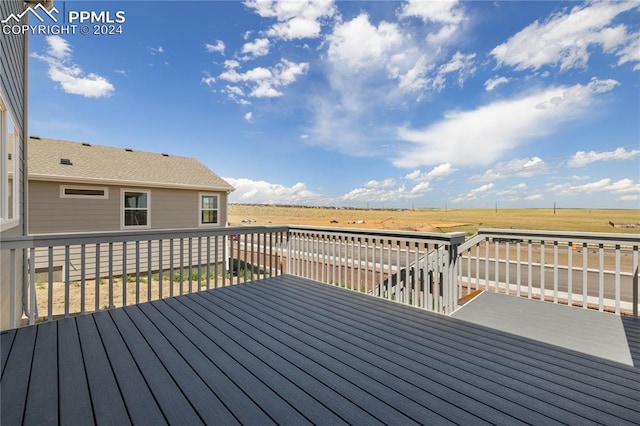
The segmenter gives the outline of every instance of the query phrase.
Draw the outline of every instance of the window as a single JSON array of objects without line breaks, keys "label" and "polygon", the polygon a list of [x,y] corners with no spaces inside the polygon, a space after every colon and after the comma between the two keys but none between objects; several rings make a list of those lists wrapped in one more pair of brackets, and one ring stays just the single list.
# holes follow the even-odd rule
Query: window
[{"label": "window", "polygon": [[20,170],[18,161],[19,157],[20,136],[19,130],[0,97],[0,186],[1,190],[0,205],[0,222],[3,230],[14,226],[19,223],[19,208],[20,204],[19,195]]},{"label": "window", "polygon": [[60,186],[60,198],[71,198],[94,199],[108,199],[108,189],[104,187],[82,187],[76,186],[72,187],[66,186]]},{"label": "window", "polygon": [[218,195],[208,194],[200,194],[200,204],[199,208],[200,212],[200,218],[199,225],[218,225],[218,205],[219,207],[218,199],[219,199]]},{"label": "window", "polygon": [[123,210],[122,223],[124,228],[133,227],[150,227],[149,209],[150,195],[149,191],[137,190],[122,190],[123,198]]}]

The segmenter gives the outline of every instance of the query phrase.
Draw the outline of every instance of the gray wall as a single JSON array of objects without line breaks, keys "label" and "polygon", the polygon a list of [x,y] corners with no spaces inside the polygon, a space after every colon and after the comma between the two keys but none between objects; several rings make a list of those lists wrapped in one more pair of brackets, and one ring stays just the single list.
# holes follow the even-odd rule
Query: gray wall
[{"label": "gray wall", "polygon": [[[105,186],[108,190],[108,199],[60,198],[60,183],[32,180],[29,184],[29,234],[80,232],[121,231],[121,186]],[[150,229],[175,229],[198,228],[199,210],[198,198],[201,191],[150,188]],[[218,192],[220,205],[219,210],[220,226],[225,226],[227,221],[227,194]],[[88,187],[91,185],[70,184],[66,183],[63,185]],[[125,187],[129,189],[145,189],[138,187]]]},{"label": "gray wall", "polygon": [[[17,174],[20,180],[19,188],[21,205],[20,210],[21,215],[19,225],[0,233],[0,242],[3,237],[18,235],[23,235],[25,223],[22,216],[25,212],[24,181],[23,177],[24,165],[24,148],[27,134],[26,121],[26,63],[25,59],[26,45],[26,38],[21,35],[10,35],[0,34],[0,85],[2,89],[4,103],[11,112],[16,121],[14,125],[20,130],[21,142],[18,162],[20,169]],[[2,251],[0,255],[0,329],[10,328],[10,308],[9,253]],[[0,15],[3,19],[12,13],[17,14],[23,12],[23,1],[3,0],[0,4]],[[16,290],[17,320],[21,314],[21,302],[22,294],[20,284]],[[19,280],[22,276],[22,256],[18,253],[16,266]],[[27,23],[25,18],[22,23]]]}]

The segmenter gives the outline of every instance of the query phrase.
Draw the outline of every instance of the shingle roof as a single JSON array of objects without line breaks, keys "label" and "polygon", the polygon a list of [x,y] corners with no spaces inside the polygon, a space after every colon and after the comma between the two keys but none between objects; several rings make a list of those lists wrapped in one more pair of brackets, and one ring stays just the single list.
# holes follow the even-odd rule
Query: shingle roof
[{"label": "shingle roof", "polygon": [[[224,191],[233,191],[234,187],[194,158],[154,153],[68,141],[30,137],[28,147],[28,157],[29,179],[82,182],[120,185],[118,184],[158,187]],[[68,159],[72,165],[61,164],[62,159]]]}]

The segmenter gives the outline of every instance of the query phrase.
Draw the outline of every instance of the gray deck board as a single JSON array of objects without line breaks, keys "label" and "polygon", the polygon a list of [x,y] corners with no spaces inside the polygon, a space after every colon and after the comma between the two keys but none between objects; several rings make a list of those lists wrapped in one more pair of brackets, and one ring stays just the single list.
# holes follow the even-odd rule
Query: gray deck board
[{"label": "gray deck board", "polygon": [[640,368],[640,318],[624,317],[622,319],[623,326],[626,334],[629,347],[634,366]]},{"label": "gray deck board", "polygon": [[[246,305],[252,314],[261,309],[266,313],[256,315],[256,324],[268,335],[282,338],[290,345],[295,346],[306,352],[303,359],[314,355],[304,348],[314,348],[342,363],[349,368],[357,369],[391,388],[382,389],[379,397],[395,407],[390,398],[398,394],[408,402],[413,400],[433,411],[420,413],[421,421],[441,422],[450,421],[480,423],[481,419],[462,410],[452,410],[453,406],[446,399],[446,390],[431,389],[432,393],[423,392],[430,387],[424,381],[424,377],[420,377],[406,368],[406,362],[395,359],[395,355],[386,360],[365,349],[353,345],[350,341],[358,337],[344,335],[332,324],[327,325],[331,331],[323,334],[320,330],[304,326],[299,319],[311,314],[308,312],[289,315],[289,319],[285,319],[286,311],[274,312],[269,301],[263,297],[257,299],[243,298],[224,297],[222,291],[215,294],[205,294],[201,296],[210,299],[216,296],[220,298],[217,304],[217,309],[230,309],[235,303],[236,309]],[[301,325],[300,329],[283,324],[271,325],[274,314],[287,324]],[[489,408],[470,400],[477,410],[485,411],[485,415],[489,416]],[[437,415],[437,411],[450,414],[450,419]],[[251,314],[246,312],[237,316],[244,318]],[[237,296],[240,292],[229,293],[225,295]],[[378,346],[374,351],[382,349]],[[402,411],[407,414],[412,411]],[[298,341],[293,340],[293,335]],[[511,423],[515,420],[510,418]],[[438,393],[442,398],[438,398]]]},{"label": "gray deck board", "polygon": [[84,362],[75,317],[65,320],[56,322],[58,339],[58,399],[60,424],[70,424],[74,425],[87,424],[93,424],[94,419]]},{"label": "gray deck board", "polygon": [[211,389],[192,367],[180,354],[171,341],[166,338],[140,310],[138,306],[124,309],[149,344],[151,348],[158,356],[164,367],[169,373],[205,424],[210,424],[217,420],[227,425],[232,417],[212,394]]},{"label": "gray deck board", "polygon": [[122,425],[129,424],[130,420],[121,394],[95,323],[94,316],[78,316],[76,320],[87,378],[95,420],[99,424],[117,424]]},{"label": "gray deck board", "polygon": [[113,370],[114,375],[133,424],[159,425],[167,422],[164,417],[144,379],[133,359],[108,312],[101,312],[94,315],[95,321]]},{"label": "gray deck board", "polygon": [[[356,309],[358,313],[363,312],[369,313],[371,318],[396,318],[398,329],[405,329],[408,323],[410,330],[412,326],[423,326],[444,332],[430,335],[429,339],[439,340],[441,336],[445,336],[444,343],[464,352],[469,348],[477,348],[480,352],[501,356],[501,363],[505,359],[533,367],[543,372],[549,372],[555,376],[568,378],[590,384],[592,376],[605,381],[598,384],[607,387],[611,383],[614,389],[627,389],[637,384],[637,375],[640,370],[635,371],[635,377],[629,377],[629,369],[611,361],[539,342],[512,334],[501,332],[482,326],[448,317],[426,313],[416,316],[405,307],[397,304],[388,307],[385,301],[376,299],[364,300],[356,296],[350,298],[350,304],[343,303],[343,298],[334,300],[342,310]],[[328,294],[326,288],[318,288],[315,293]],[[604,364],[612,368],[606,369],[598,368]],[[296,288],[295,280],[291,285],[292,290]],[[584,374],[585,370],[590,372],[590,377]],[[312,298],[323,297],[314,294]],[[354,302],[357,308],[350,308]],[[548,351],[553,348],[552,357]]]},{"label": "gray deck board", "polygon": [[11,383],[11,387],[1,389],[0,398],[0,424],[22,424],[26,402],[27,394],[37,330],[34,326],[29,329],[16,333],[2,378],[2,383]]},{"label": "gray deck board", "polygon": [[12,330],[3,331],[0,335],[0,378],[4,371],[5,367],[13,342],[16,333],[16,329],[10,329]]},{"label": "gray deck board", "polygon": [[[446,327],[442,329],[443,333],[430,335],[429,341],[447,346],[451,345],[453,358],[462,353],[475,363],[482,366],[487,361],[491,362],[495,359],[498,365],[511,368],[511,373],[500,367],[500,374],[493,377],[498,378],[504,374],[523,374],[522,379],[532,383],[536,382],[543,388],[551,390],[555,387],[558,394],[565,394],[560,391],[567,388],[581,393],[572,395],[582,403],[592,402],[597,407],[603,404],[601,400],[608,402],[618,412],[618,404],[632,416],[640,415],[638,411],[637,396],[640,390],[638,370],[627,368],[617,363],[610,363],[613,368],[601,369],[602,360],[592,357],[596,365],[590,364],[586,367],[579,362],[575,365],[568,363],[557,369],[554,364],[556,354],[568,355],[569,352],[547,345],[547,351],[552,348],[551,357],[547,356],[546,363],[537,361],[528,367],[526,358],[532,349],[526,346],[522,350],[517,346],[521,339],[461,321],[454,321],[450,318],[436,316],[424,324],[431,329],[437,328],[437,323],[444,319]],[[479,345],[479,332],[489,333],[485,344]],[[376,318],[383,311],[374,308],[369,318]],[[592,374],[597,372],[605,377],[594,383]],[[517,358],[511,361],[509,357],[519,352],[522,354]],[[397,315],[402,321],[401,313],[403,309],[399,307]],[[342,311],[349,311],[348,305],[340,307]],[[456,323],[462,327],[457,330],[453,327]],[[396,326],[400,331],[404,326],[400,324]],[[465,336],[461,340],[457,335],[461,333]],[[497,345],[497,338],[503,339]],[[413,339],[409,334],[406,339]],[[412,316],[405,318],[410,321]],[[360,307],[357,313],[361,313]],[[610,382],[613,377],[614,383]],[[460,343],[456,344],[457,339]]]},{"label": "gray deck board", "polygon": [[[450,375],[450,380],[455,380],[460,369],[466,370],[467,374],[465,378],[466,383],[475,384],[484,390],[492,390],[496,395],[507,400],[511,399],[520,403],[521,407],[507,407],[512,415],[521,415],[520,419],[524,421],[535,417],[531,412],[523,413],[525,407],[534,406],[542,413],[555,413],[553,417],[563,416],[562,422],[586,422],[586,418],[577,413],[595,416],[597,421],[612,420],[607,416],[603,416],[598,410],[588,410],[585,414],[581,404],[598,404],[599,400],[595,398],[589,398],[576,404],[573,400],[558,399],[558,394],[553,393],[553,386],[547,386],[544,381],[538,381],[539,386],[551,388],[544,390],[529,383],[532,379],[517,368],[512,370],[505,370],[500,362],[487,363],[481,364],[485,369],[477,369],[478,358],[473,358],[473,363],[459,357],[455,351],[448,351],[444,348],[434,351],[428,349],[429,341],[424,346],[407,344],[414,336],[409,334],[405,335],[398,331],[398,326],[393,326],[385,337],[383,327],[378,326],[375,331],[375,338],[365,337],[365,341],[372,341],[379,342],[389,338],[392,344],[386,349],[395,348],[402,353],[402,357],[406,359],[416,355],[410,351],[426,350],[421,354],[427,357],[431,368],[439,368],[442,373]],[[346,330],[359,328],[359,332],[367,332],[367,327],[358,324],[361,320],[355,319],[351,321],[347,318],[341,318],[339,323],[345,323]],[[325,306],[318,306],[319,313],[329,309]],[[321,321],[329,325],[332,319],[328,318]],[[405,361],[402,367],[411,368],[410,364]],[[455,360],[453,364],[447,364],[446,359]],[[510,391],[516,387],[520,392],[514,393]],[[406,350],[401,349],[404,345],[412,349]],[[335,313],[348,311],[348,309],[341,309]],[[484,376],[485,382],[475,376]],[[556,391],[561,392],[563,388],[557,386]],[[433,376],[433,372],[423,372]],[[575,414],[570,413],[572,407]],[[307,305],[306,310],[312,309]],[[339,328],[340,324],[333,325]],[[576,398],[581,398],[579,393]],[[415,362],[420,359],[414,358]]]},{"label": "gray deck board", "polygon": [[[519,424],[637,424],[640,417],[640,368],[626,365],[475,324],[291,276],[283,276],[47,323],[2,333],[1,424],[261,424]],[[624,322],[632,355],[640,337],[640,328],[636,320]]]},{"label": "gray deck board", "polygon": [[542,303],[522,297],[512,296],[485,291],[470,301],[451,316],[510,333],[516,333],[521,336],[629,365],[633,365],[621,317],[591,310],[549,303]]},{"label": "gray deck board", "polygon": [[168,422],[172,424],[202,424],[202,421],[188,400],[153,351],[135,325],[122,309],[117,309],[109,312],[119,330],[133,358]]},{"label": "gray deck board", "polygon": [[174,301],[167,301],[177,312],[188,317],[193,315],[195,325],[201,327],[213,338],[216,348],[211,347],[207,348],[212,351],[213,361],[235,384],[245,395],[265,412],[267,416],[264,421],[274,422],[278,421],[283,422],[289,421],[299,423],[308,423],[301,415],[275,392],[250,372],[246,367],[227,352],[233,343],[217,332],[215,325],[207,324],[182,304]]},{"label": "gray deck board", "polygon": [[[394,412],[384,407],[385,402],[373,398],[371,394],[361,391],[363,387],[369,390],[364,384],[360,383],[358,379],[367,381],[368,377],[354,377],[356,372],[334,363],[328,369],[322,352],[312,348],[308,353],[301,352],[303,348],[285,334],[274,329],[265,334],[261,329],[254,332],[249,328],[260,324],[252,321],[248,323],[242,324],[248,317],[247,313],[240,311],[238,315],[225,314],[223,309],[214,308],[216,313],[223,321],[235,324],[239,329],[251,335],[258,341],[263,343],[275,353],[279,354],[305,370],[318,380],[322,380],[329,386],[342,394],[344,398],[348,398],[360,409],[362,405],[373,408],[368,410],[370,415],[378,416],[383,418],[371,418],[368,422],[384,421],[388,422],[397,421],[409,422],[411,420],[400,412]],[[360,410],[357,419],[364,422],[364,417],[368,416],[366,410]],[[205,300],[201,300],[202,306],[206,309],[213,306]]]},{"label": "gray deck board", "polygon": [[[216,355],[219,349],[211,353],[215,360],[228,357],[230,365],[224,368],[230,376],[243,385],[244,391],[257,402],[264,406],[275,406],[287,402],[294,407],[300,407],[300,414],[310,421],[320,422],[324,419],[336,422],[340,420],[329,410],[302,392],[283,376],[282,370],[276,369],[279,365],[258,345],[222,321],[187,298],[183,298],[179,301],[167,301],[168,305],[178,313],[188,314],[192,312],[198,315],[198,324],[193,324],[204,329],[210,328],[212,324],[216,328],[208,332],[209,336],[224,349],[225,355]],[[281,400],[264,401],[265,397],[278,396]],[[301,418],[288,420],[306,421]],[[245,371],[239,370],[238,365]]]},{"label": "gray deck board", "polygon": [[201,332],[187,319],[162,302],[154,305],[141,305],[140,308],[165,336],[171,336],[178,349],[185,358],[196,370],[206,383],[210,385],[215,392],[216,404],[223,404],[225,412],[220,417],[221,421],[225,416],[235,413],[236,417],[226,419],[231,423],[254,423],[267,424],[272,422],[269,416],[253,401],[242,390],[243,384],[238,385],[225,373],[243,367],[221,349],[210,339],[215,330]]},{"label": "gray deck board", "polygon": [[44,324],[38,328],[35,345],[25,412],[24,422],[30,424],[58,424],[58,411],[57,364],[57,324],[52,322]]}]

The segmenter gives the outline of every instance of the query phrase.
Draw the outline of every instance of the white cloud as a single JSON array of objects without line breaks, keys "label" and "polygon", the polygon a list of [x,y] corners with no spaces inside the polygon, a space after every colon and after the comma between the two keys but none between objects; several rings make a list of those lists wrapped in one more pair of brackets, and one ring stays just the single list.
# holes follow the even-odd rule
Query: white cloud
[{"label": "white cloud", "polygon": [[388,178],[381,180],[371,180],[365,183],[362,187],[356,188],[339,198],[341,201],[352,202],[396,202],[419,198],[432,190],[431,186],[431,182],[442,179],[450,175],[456,171],[450,164],[442,164],[425,173],[420,170],[416,170],[400,178]]},{"label": "white cloud", "polygon": [[456,198],[452,200],[453,203],[457,203],[465,201],[469,201],[484,197],[490,190],[494,188],[494,183],[489,183],[473,189],[467,193]]},{"label": "white cloud", "polygon": [[463,87],[465,80],[474,75],[477,69],[474,61],[476,54],[474,53],[465,55],[460,52],[456,52],[449,62],[439,67],[437,76],[436,77],[436,82],[434,85],[437,91],[444,88],[446,74],[455,73],[457,72],[457,82],[459,87]]},{"label": "white cloud", "polygon": [[252,112],[248,112],[244,114],[244,118],[247,122],[251,123],[252,121],[253,116]]},{"label": "white cloud", "polygon": [[533,158],[515,159],[508,162],[500,162],[494,167],[486,171],[483,175],[477,176],[473,176],[470,180],[474,182],[487,182],[514,177],[530,177],[548,172],[548,166],[540,157],[531,157]]},{"label": "white cloud", "polygon": [[617,54],[619,57],[618,65],[622,65],[631,62],[635,63],[633,70],[636,71],[640,70],[640,33],[637,33],[630,37],[630,40],[627,45],[620,49]]},{"label": "white cloud", "polygon": [[419,170],[415,170],[404,177],[405,179],[413,181],[422,182],[426,181],[439,180],[444,178],[450,175],[457,170],[449,163],[445,163],[434,167],[432,170],[426,173],[423,173]]},{"label": "white cloud", "polygon": [[65,40],[59,36],[51,36],[46,38],[47,43],[49,47],[48,54],[56,59],[63,60],[71,58],[72,49],[69,43]]},{"label": "white cloud", "polygon": [[299,182],[289,187],[281,184],[271,183],[264,181],[258,181],[245,178],[223,178],[237,189],[230,194],[229,202],[242,203],[290,204],[315,204],[323,200],[320,195],[309,190],[304,183]]},{"label": "white cloud", "polygon": [[268,39],[264,38],[260,38],[248,43],[244,44],[241,50],[242,54],[248,54],[247,59],[268,55],[270,47],[270,43]]},{"label": "white cloud", "polygon": [[[281,62],[270,68],[258,67],[249,70],[243,73],[238,71],[240,64],[234,60],[225,61],[225,66],[226,70],[218,76],[219,79],[238,84],[243,86],[249,92],[247,96],[258,98],[282,96],[282,92],[277,89],[291,85],[301,75],[305,74],[309,68],[308,63],[296,63],[281,58]],[[235,89],[232,99],[237,102],[246,101],[243,97],[245,92],[243,89],[242,96],[239,91]]]},{"label": "white cloud", "polygon": [[357,188],[341,196],[339,200],[344,202],[351,203],[355,202],[360,203],[364,203],[375,202],[380,203],[404,201],[421,197],[430,190],[428,182],[420,183],[410,187],[404,184],[399,184],[395,181],[393,185],[366,185],[363,187]]},{"label": "white cloud", "polygon": [[586,152],[584,151],[579,151],[567,162],[567,166],[576,168],[577,167],[583,167],[589,164],[597,161],[622,160],[631,160],[640,156],[640,150],[635,149],[628,151],[623,147],[619,147],[612,151],[597,152],[593,151]]},{"label": "white cloud", "polygon": [[395,53],[404,42],[399,27],[395,24],[382,21],[377,27],[371,24],[367,13],[363,13],[350,21],[337,24],[334,29],[333,33],[326,37],[329,41],[328,56],[330,61],[354,73],[373,66],[387,65],[390,53]]},{"label": "white cloud", "polygon": [[203,78],[202,76],[201,82],[205,84],[210,87],[216,82],[216,79],[208,73],[206,72],[203,74],[205,74]]},{"label": "white cloud", "polygon": [[250,105],[251,103],[246,98],[244,91],[239,86],[226,85],[223,92],[227,94],[228,98],[241,105]]},{"label": "white cloud", "polygon": [[640,191],[640,183],[634,182],[633,180],[626,178],[614,182],[609,178],[604,178],[597,181],[579,185],[573,185],[568,183],[564,184],[551,185],[547,189],[548,192],[563,195],[570,195],[585,194],[601,192],[637,195]]},{"label": "white cloud", "polygon": [[215,44],[206,43],[205,46],[206,51],[211,53],[216,52],[223,54],[224,54],[225,48],[225,43],[221,40],[216,40]]},{"label": "white cloud", "polygon": [[150,47],[149,49],[152,55],[158,54],[160,53],[164,53],[165,49],[161,46],[156,47],[158,48],[154,47]]},{"label": "white cloud", "polygon": [[508,83],[512,79],[502,76],[496,76],[495,78],[489,79],[485,81],[485,90],[487,91],[491,91],[497,87],[498,86],[502,84]]},{"label": "white cloud", "polygon": [[523,183],[521,183],[512,186],[504,190],[498,191],[496,193],[497,195],[504,196],[509,196],[511,200],[512,199],[518,199],[520,194],[525,190],[527,189],[527,185]]},{"label": "white cloud", "polygon": [[537,193],[538,194],[533,194],[526,197],[525,196],[525,200],[530,201],[532,201],[543,200],[544,198],[543,194]]},{"label": "white cloud", "polygon": [[440,46],[450,41],[456,34],[461,24],[466,18],[463,8],[457,0],[445,1],[437,1],[409,0],[401,10],[399,15],[401,18],[416,17],[420,18],[426,23],[435,24],[434,32],[430,32],[427,37],[427,42],[435,46]]},{"label": "white cloud", "polygon": [[337,12],[336,11],[333,0],[310,0],[288,1],[258,0],[247,0],[244,4],[248,7],[254,9],[260,16],[265,17],[274,18],[278,21],[265,33],[269,36],[288,40],[306,38],[315,38],[320,37],[322,25]]},{"label": "white cloud", "polygon": [[619,198],[622,201],[636,201],[640,200],[640,195],[636,194],[634,195],[624,195]]},{"label": "white cloud", "polygon": [[421,18],[425,22],[430,22],[450,24],[459,24],[464,18],[464,14],[457,0],[442,1],[408,0],[400,12],[400,17],[408,17],[413,16]]},{"label": "white cloud", "polygon": [[58,35],[45,37],[49,48],[47,53],[42,55],[34,53],[31,56],[47,63],[49,67],[48,74],[52,81],[59,83],[65,93],[78,95],[93,98],[108,97],[115,91],[115,87],[104,77],[93,73],[86,74],[81,67],[73,62],[71,45],[65,40]]},{"label": "white cloud", "polygon": [[423,129],[413,129],[406,126],[398,129],[398,138],[410,143],[409,147],[401,149],[399,155],[393,162],[396,166],[412,168],[417,166],[448,162],[458,164],[485,164],[495,161],[508,151],[513,149],[531,139],[549,134],[560,124],[584,115],[596,101],[596,95],[613,89],[618,83],[613,80],[601,80],[593,79],[586,85],[576,85],[568,87],[549,88],[539,92],[492,103],[471,111],[448,111],[442,120]]},{"label": "white cloud", "polygon": [[590,53],[598,46],[606,53],[620,50],[621,60],[636,60],[638,54],[627,55],[629,38],[626,34],[626,28],[622,25],[615,27],[610,26],[618,15],[630,9],[640,7],[640,3],[633,1],[627,2],[589,2],[551,16],[544,22],[536,21],[513,36],[506,42],[494,48],[491,53],[500,66],[505,65],[512,66],[519,70],[533,69],[537,70],[544,66],[559,66],[561,70],[584,67],[588,62]]}]

